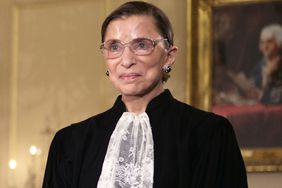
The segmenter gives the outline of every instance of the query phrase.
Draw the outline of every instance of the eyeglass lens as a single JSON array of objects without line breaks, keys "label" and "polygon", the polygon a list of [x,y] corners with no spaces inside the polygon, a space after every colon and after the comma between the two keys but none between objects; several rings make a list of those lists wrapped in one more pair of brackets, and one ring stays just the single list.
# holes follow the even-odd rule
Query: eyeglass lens
[{"label": "eyeglass lens", "polygon": [[148,55],[153,51],[156,44],[162,40],[166,40],[165,39],[157,40],[155,41],[150,39],[144,38],[137,38],[127,43],[122,43],[121,41],[117,40],[110,40],[102,44],[101,47],[102,51],[106,57],[107,58],[116,58],[120,56],[123,52],[125,47],[128,46],[133,53],[137,55]]}]

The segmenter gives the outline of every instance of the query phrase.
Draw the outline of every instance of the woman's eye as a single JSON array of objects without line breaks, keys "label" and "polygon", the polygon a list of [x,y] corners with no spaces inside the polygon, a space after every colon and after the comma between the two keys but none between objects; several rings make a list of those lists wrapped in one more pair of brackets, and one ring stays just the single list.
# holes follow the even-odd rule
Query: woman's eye
[{"label": "woman's eye", "polygon": [[109,50],[112,51],[118,51],[120,47],[121,46],[117,43],[114,43],[109,45]]},{"label": "woman's eye", "polygon": [[144,40],[145,39],[141,40],[135,41],[134,47],[135,49],[139,49],[143,50],[151,48],[150,47],[150,41]]},{"label": "woman's eye", "polygon": [[147,47],[146,43],[141,41],[142,42],[138,42],[137,47],[141,49],[146,49]]}]

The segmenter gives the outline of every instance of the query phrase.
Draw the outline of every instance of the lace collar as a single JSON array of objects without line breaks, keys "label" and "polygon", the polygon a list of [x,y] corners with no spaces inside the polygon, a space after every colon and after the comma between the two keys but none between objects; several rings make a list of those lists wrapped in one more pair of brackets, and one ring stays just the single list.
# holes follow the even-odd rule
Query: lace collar
[{"label": "lace collar", "polygon": [[133,113],[128,112],[124,112],[120,118],[111,136],[108,147],[106,155],[104,161],[101,174],[98,183],[98,188],[115,188],[119,187],[124,188],[152,188],[153,184],[154,164],[153,138],[149,119],[148,115],[144,113],[138,115]]}]

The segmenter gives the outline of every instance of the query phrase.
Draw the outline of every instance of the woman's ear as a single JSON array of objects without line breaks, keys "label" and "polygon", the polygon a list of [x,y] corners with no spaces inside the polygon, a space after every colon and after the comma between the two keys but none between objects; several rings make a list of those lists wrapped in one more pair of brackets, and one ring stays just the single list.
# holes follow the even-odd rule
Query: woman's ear
[{"label": "woman's ear", "polygon": [[176,46],[174,46],[170,47],[167,51],[167,59],[165,65],[170,66],[174,64],[175,62],[178,49]]}]

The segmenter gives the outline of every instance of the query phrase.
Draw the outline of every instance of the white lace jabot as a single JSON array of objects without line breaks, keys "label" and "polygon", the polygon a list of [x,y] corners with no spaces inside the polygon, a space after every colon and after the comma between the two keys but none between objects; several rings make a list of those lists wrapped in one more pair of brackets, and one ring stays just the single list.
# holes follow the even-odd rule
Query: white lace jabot
[{"label": "white lace jabot", "polygon": [[140,114],[136,114],[128,112],[124,112],[117,124],[111,136],[104,161],[102,171],[98,183],[98,188],[152,188],[153,184],[154,158],[153,141],[152,132],[148,115],[145,113]]}]

